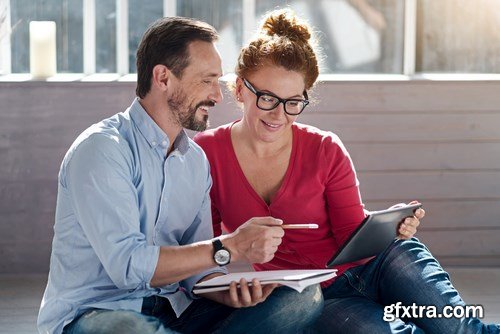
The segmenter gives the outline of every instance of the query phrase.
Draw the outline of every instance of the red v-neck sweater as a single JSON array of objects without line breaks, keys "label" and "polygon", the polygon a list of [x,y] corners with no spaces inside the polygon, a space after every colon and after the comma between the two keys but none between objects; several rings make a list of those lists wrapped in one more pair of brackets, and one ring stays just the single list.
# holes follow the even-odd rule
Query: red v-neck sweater
[{"label": "red v-neck sweater", "polygon": [[[348,153],[339,138],[334,133],[322,131],[314,127],[296,123],[292,125],[293,139],[290,162],[281,186],[269,205],[256,193],[244,175],[233,148],[230,134],[233,123],[198,134],[194,139],[204,150],[210,163],[213,182],[211,192],[214,235],[221,235],[221,222],[225,230],[232,232],[252,217],[270,216],[282,219],[285,224],[315,223],[319,225],[319,229],[308,229],[286,230],[281,244],[273,259],[267,263],[254,265],[255,270],[296,269],[324,269],[327,262],[365,217],[354,167]],[[337,267],[339,276],[343,271],[359,263],[350,263]],[[323,287],[332,282],[326,282]]]}]

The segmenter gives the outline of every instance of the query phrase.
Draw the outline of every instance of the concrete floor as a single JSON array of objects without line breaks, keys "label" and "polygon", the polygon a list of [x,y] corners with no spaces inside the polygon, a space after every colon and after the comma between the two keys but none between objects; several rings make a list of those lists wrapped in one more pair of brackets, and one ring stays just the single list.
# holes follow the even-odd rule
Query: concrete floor
[{"label": "concrete floor", "polygon": [[[36,319],[41,299],[46,283],[47,275],[0,275],[0,333],[19,334],[36,333]],[[460,292],[462,297],[467,304],[480,304],[484,306],[485,316],[483,320],[490,323],[500,323],[500,268],[473,268],[451,267],[446,269],[451,275],[453,284]]]}]

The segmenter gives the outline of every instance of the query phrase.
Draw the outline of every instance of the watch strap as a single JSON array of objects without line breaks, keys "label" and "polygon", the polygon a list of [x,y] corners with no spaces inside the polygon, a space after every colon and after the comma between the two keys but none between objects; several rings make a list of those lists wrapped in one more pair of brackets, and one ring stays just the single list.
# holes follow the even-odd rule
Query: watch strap
[{"label": "watch strap", "polygon": [[214,239],[212,242],[212,243],[214,247],[214,255],[218,250],[225,249],[221,241],[219,240],[221,239]]}]

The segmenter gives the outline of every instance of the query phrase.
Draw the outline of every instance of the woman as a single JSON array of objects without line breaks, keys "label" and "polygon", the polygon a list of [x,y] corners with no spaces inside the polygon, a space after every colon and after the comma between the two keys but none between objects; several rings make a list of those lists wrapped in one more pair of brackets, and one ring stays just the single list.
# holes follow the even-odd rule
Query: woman
[{"label": "woman", "polygon": [[[221,234],[221,222],[230,233],[253,216],[270,216],[282,219],[286,224],[315,223],[319,225],[318,230],[288,230],[274,257],[270,262],[254,265],[255,270],[324,268],[327,261],[357,227],[365,216],[354,168],[348,153],[339,138],[332,133],[294,122],[308,104],[308,92],[318,77],[318,61],[310,41],[310,29],[289,11],[275,11],[266,18],[259,35],[241,50],[236,70],[237,78],[233,93],[243,107],[243,119],[197,135],[195,139],[205,151],[210,162],[213,184],[211,192],[215,235]],[[486,327],[477,319],[439,319],[421,318],[384,321],[384,307],[401,302],[405,305],[436,305],[439,311],[446,305],[460,305],[464,304],[443,270],[424,245],[412,238],[425,211],[418,209],[414,217],[406,219],[399,228],[401,240],[396,241],[383,253],[366,263],[350,263],[339,266],[337,279],[321,284],[326,306],[315,328],[318,332],[353,333],[450,333],[462,330],[467,333],[489,328],[491,333],[500,332],[500,327]]]}]

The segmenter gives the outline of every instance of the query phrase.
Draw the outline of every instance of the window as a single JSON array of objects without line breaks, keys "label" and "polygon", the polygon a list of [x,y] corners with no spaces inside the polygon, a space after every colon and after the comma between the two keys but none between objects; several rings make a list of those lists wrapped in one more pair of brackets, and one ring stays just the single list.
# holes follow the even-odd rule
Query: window
[{"label": "window", "polygon": [[129,73],[136,73],[136,65],[135,61],[136,57],[135,53],[142,37],[142,36],[152,22],[162,17],[163,17],[163,5],[162,1],[128,0],[128,26],[129,36],[128,40],[129,60],[128,58],[129,66]]},{"label": "window", "polygon": [[96,27],[96,49],[95,53],[96,71],[98,73],[112,73],[117,72],[116,67],[117,69],[116,54],[117,53],[116,46],[116,31],[117,27],[116,22],[116,0],[100,0],[95,3],[96,9],[95,21]]},{"label": "window", "polygon": [[46,20],[55,21],[57,26],[57,69],[59,73],[118,73],[123,74],[136,72],[135,53],[141,38],[150,23],[165,15],[177,15],[197,18],[212,24],[220,33],[219,47],[223,60],[224,72],[233,72],[240,46],[252,36],[260,23],[262,15],[275,8],[290,7],[315,28],[318,42],[324,56],[321,73],[368,73],[411,74],[418,72],[500,73],[500,1],[496,0],[297,0],[45,0],[1,0],[0,6],[0,73],[29,73],[29,21],[34,20]]},{"label": "window", "polygon": [[199,0],[177,0],[177,15],[182,16],[191,17],[205,21],[211,24],[219,32],[220,36],[217,45],[222,58],[222,65],[224,72],[233,72],[236,64],[237,58],[239,54],[239,49],[242,44],[242,1],[226,0],[201,1]]},{"label": "window", "polygon": [[57,66],[58,72],[83,72],[83,0],[55,0],[45,1],[18,0],[10,2],[11,34],[11,65],[13,73],[24,73],[29,72],[29,21],[56,21],[57,46]]},{"label": "window", "polygon": [[306,0],[284,1],[256,0],[256,14],[257,20],[267,12],[278,7],[288,6],[305,19],[319,32],[319,44],[323,50],[325,58],[322,73],[402,73],[403,63],[403,45],[404,1],[398,0],[379,0],[375,1],[359,0]]},{"label": "window", "polygon": [[416,68],[418,72],[455,72],[500,73],[500,0],[442,0],[438,1],[428,0],[421,0],[418,2],[417,55]]}]

